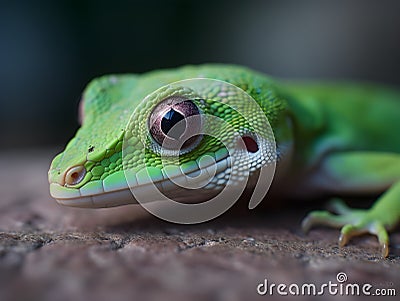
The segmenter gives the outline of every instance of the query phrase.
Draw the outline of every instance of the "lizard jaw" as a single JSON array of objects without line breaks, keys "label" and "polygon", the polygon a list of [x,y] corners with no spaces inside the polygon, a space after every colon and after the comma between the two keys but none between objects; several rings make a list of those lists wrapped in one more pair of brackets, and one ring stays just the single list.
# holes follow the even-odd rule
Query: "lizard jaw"
[{"label": "lizard jaw", "polygon": [[[228,156],[222,158],[214,164],[204,168],[205,172],[208,169],[215,169],[215,183],[210,183],[204,193],[199,194],[197,190],[193,194],[193,190],[182,188],[173,182],[178,182],[185,177],[195,177],[200,170],[197,169],[189,173],[176,174],[172,177],[174,181],[168,178],[161,178],[157,180],[152,180],[147,177],[142,177],[138,174],[148,174],[149,170],[143,170],[136,174],[136,178],[132,181],[127,181],[125,177],[125,173],[122,171],[117,172],[103,180],[92,181],[80,188],[69,188],[54,182],[50,184],[50,194],[60,205],[85,208],[100,208],[111,207],[130,204],[139,204],[133,194],[145,195],[149,191],[154,188],[153,184],[164,194],[177,201],[187,202],[187,198],[192,202],[197,202],[206,199],[211,195],[216,195],[224,186],[220,178],[217,182],[217,175],[226,172],[230,165],[230,159]],[[131,184],[129,187],[128,182]]]}]

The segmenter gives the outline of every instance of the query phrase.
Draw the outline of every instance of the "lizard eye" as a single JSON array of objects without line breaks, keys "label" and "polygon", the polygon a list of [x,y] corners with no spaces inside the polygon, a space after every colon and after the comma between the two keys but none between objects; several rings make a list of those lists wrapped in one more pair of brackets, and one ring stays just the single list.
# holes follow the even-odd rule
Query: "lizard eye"
[{"label": "lizard eye", "polygon": [[174,96],[164,100],[155,107],[152,112],[149,119],[149,127],[151,136],[159,146],[171,150],[179,150],[187,152],[197,146],[201,139],[201,135],[196,134],[200,132],[202,124],[200,112],[198,107],[193,101],[180,97]]}]

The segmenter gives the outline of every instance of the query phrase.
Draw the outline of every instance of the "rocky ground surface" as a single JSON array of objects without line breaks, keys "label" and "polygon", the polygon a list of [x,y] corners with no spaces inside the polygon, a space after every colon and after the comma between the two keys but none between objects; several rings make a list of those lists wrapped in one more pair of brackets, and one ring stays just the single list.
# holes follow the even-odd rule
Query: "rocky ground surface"
[{"label": "rocky ground surface", "polygon": [[[391,252],[389,258],[381,260],[379,247],[375,238],[367,236],[354,239],[346,248],[337,248],[338,230],[322,228],[313,230],[306,236],[300,232],[299,223],[310,207],[300,207],[259,211],[229,213],[211,222],[192,226],[183,226],[163,222],[145,214],[140,207],[132,206],[97,210],[68,208],[57,205],[49,196],[46,175],[49,161],[53,155],[52,151],[0,152],[0,300],[230,300],[260,300],[277,296],[276,288],[271,296],[258,296],[257,285],[267,279],[269,284],[294,284],[313,283],[318,286],[331,282],[338,285],[337,273],[345,273],[347,277],[345,284],[354,283],[361,286],[367,282],[374,287],[369,292],[374,293],[376,288],[393,289],[400,295],[400,236],[399,232],[391,234]],[[324,300],[350,299],[354,297],[332,296],[325,290]],[[307,300],[308,296],[296,296],[295,300]],[[390,296],[380,300],[391,300]]]}]

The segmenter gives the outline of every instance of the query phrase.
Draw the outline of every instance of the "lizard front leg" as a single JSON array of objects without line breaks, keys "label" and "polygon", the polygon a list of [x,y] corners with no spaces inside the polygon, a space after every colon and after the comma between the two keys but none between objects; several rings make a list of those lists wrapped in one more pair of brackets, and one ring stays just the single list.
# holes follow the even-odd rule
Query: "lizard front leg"
[{"label": "lizard front leg", "polygon": [[391,153],[359,152],[353,152],[349,153],[340,153],[332,155],[326,159],[323,165],[323,169],[329,173],[331,182],[339,184],[337,189],[345,193],[373,192],[377,193],[385,191],[376,201],[370,209],[352,209],[346,206],[342,201],[337,199],[330,203],[330,207],[334,214],[328,211],[314,211],[308,214],[302,223],[302,228],[306,232],[316,225],[322,225],[339,228],[341,227],[341,234],[339,238],[339,245],[344,246],[352,237],[367,233],[377,236],[382,249],[382,256],[387,257],[389,253],[389,237],[387,231],[395,227],[400,219],[400,155]]}]

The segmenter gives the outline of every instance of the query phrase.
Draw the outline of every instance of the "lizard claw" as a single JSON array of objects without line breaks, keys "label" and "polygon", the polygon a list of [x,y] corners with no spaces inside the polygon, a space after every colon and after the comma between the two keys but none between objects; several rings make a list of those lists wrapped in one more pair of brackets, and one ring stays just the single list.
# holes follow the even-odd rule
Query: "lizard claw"
[{"label": "lizard claw", "polygon": [[313,227],[317,225],[322,225],[337,228],[342,227],[339,239],[339,246],[342,247],[348,243],[352,237],[361,235],[367,233],[377,236],[382,252],[382,257],[387,257],[389,253],[389,237],[383,222],[380,221],[379,216],[374,215],[373,211],[361,209],[351,209],[340,200],[335,200],[329,204],[330,209],[339,215],[332,214],[328,211],[314,211],[308,214],[302,221],[302,230],[306,233]]},{"label": "lizard claw", "polygon": [[389,253],[389,250],[388,243],[385,243],[381,245],[382,250],[381,252],[381,256],[384,258],[388,257]]},{"label": "lizard claw", "polygon": [[343,226],[341,230],[341,234],[339,238],[339,244],[341,247],[345,246],[352,237],[367,233],[377,236],[382,252],[382,257],[387,257],[389,253],[389,247],[388,249],[389,241],[389,237],[387,232],[385,228],[382,223],[378,222],[365,222],[358,225],[347,224]]},{"label": "lizard claw", "polygon": [[377,236],[379,242],[382,250],[382,257],[387,257],[389,253],[389,237],[388,233],[383,224],[379,222],[375,222],[375,223],[371,225],[370,233]]},{"label": "lizard claw", "polygon": [[344,247],[349,241],[352,237],[360,235],[366,232],[363,228],[351,224],[347,224],[342,227],[341,232],[339,239],[339,245],[340,247]]}]

